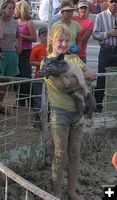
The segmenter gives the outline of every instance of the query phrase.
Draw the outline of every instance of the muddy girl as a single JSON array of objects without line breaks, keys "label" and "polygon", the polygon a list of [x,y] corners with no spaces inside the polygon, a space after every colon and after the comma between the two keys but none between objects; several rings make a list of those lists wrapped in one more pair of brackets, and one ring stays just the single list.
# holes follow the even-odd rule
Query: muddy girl
[{"label": "muddy girl", "polygon": [[[52,163],[51,177],[52,183],[52,189],[55,196],[61,199],[64,195],[65,189],[63,185],[63,178],[64,174],[63,173],[64,169],[66,169],[68,179],[67,186],[68,197],[72,200],[80,200],[78,194],[76,193],[77,175],[79,167],[80,153],[80,147],[83,129],[83,125],[80,124],[80,119],[81,117],[78,109],[73,99],[70,94],[64,92],[57,88],[53,81],[48,77],[48,79],[45,79],[47,86],[48,92],[48,96],[51,108],[51,121],[50,121],[53,138],[54,144],[54,155]],[[65,54],[69,47],[70,43],[70,33],[67,27],[61,24],[57,24],[56,26],[52,27],[50,34],[48,52],[49,50],[49,58],[53,57],[57,57],[61,54]],[[95,80],[95,74],[87,70],[85,64],[75,55],[69,54],[71,55],[65,55],[65,60],[71,63],[77,67],[82,69],[86,78],[90,80]],[[67,163],[67,168],[65,167]]]},{"label": "muddy girl", "polygon": [[89,89],[84,78],[84,75],[82,69],[79,67],[75,67],[75,66],[72,62],[68,61],[65,61],[64,58],[65,54],[60,54],[58,57],[44,58],[41,66],[42,68],[40,72],[42,76],[46,76],[47,78],[49,77],[51,81],[55,84],[58,89],[64,92],[69,94],[74,100],[79,111],[81,118],[80,123],[84,123],[84,115],[86,119],[87,117],[87,125],[89,124],[91,123],[89,123],[92,118],[93,112],[94,112],[96,108],[96,104],[95,99]]}]

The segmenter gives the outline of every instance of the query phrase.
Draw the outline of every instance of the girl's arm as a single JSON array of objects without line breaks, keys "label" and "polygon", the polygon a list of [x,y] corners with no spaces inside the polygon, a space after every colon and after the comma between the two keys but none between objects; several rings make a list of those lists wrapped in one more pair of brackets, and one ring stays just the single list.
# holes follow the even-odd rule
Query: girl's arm
[{"label": "girl's arm", "polygon": [[19,34],[19,26],[17,26],[16,37],[16,41],[15,39],[16,45],[16,50],[18,55],[20,55],[22,51],[22,39]]},{"label": "girl's arm", "polygon": [[82,70],[84,74],[84,78],[87,80],[94,81],[96,78],[96,72],[92,70],[88,67],[87,67],[86,63],[85,65],[81,59],[80,58],[79,67],[81,67]]},{"label": "girl's arm", "polygon": [[96,78],[96,72],[92,71],[88,68],[87,69],[84,73],[84,76],[86,80],[94,81]]},{"label": "girl's arm", "polygon": [[82,48],[82,39],[80,33],[78,33],[76,44],[81,48]]},{"label": "girl's arm", "polygon": [[0,29],[0,39],[3,39],[4,35],[3,29],[1,27]]},{"label": "girl's arm", "polygon": [[18,55],[20,55],[22,51],[22,41],[21,37],[17,37],[16,40],[16,50]]},{"label": "girl's arm", "polygon": [[30,64],[33,66],[39,66],[40,64],[40,62],[36,61],[30,61]]}]

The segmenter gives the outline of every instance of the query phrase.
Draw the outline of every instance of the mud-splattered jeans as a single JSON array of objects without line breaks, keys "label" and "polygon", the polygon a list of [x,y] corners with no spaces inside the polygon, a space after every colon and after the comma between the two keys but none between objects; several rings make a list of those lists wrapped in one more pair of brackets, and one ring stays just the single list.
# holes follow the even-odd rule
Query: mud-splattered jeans
[{"label": "mud-splattered jeans", "polygon": [[52,108],[51,113],[51,126],[52,130],[53,138],[55,149],[53,161],[52,166],[52,179],[54,183],[55,181],[56,186],[60,192],[61,188],[63,175],[63,169],[65,168],[66,164],[66,159],[68,162],[68,169],[70,168],[77,173],[79,160],[80,150],[80,146],[82,134],[82,127],[79,125],[80,117],[79,113],[75,112],[69,112],[65,110],[57,108]]}]

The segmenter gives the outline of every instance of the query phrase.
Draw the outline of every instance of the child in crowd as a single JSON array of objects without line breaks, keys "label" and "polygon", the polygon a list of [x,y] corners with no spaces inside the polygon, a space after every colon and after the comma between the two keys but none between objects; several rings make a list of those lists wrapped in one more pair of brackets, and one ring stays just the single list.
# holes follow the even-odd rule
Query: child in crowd
[{"label": "child in crowd", "polygon": [[[40,63],[42,59],[46,56],[47,39],[47,28],[45,27],[41,27],[38,32],[39,42],[40,40],[39,44],[35,45],[32,49],[30,59],[30,63],[32,66],[36,66],[36,70],[34,79],[35,78],[40,78],[39,72],[40,70]],[[35,127],[40,126],[40,115],[41,103],[42,87],[42,82],[37,80],[37,81],[34,82],[33,87],[33,93],[34,97],[33,101],[34,105],[34,112],[35,118],[36,124],[35,122]]]}]

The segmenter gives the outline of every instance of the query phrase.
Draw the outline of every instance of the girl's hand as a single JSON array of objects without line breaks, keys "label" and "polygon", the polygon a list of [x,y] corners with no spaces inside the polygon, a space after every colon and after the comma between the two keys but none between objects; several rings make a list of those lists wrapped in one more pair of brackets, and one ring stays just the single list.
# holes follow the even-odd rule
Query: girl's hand
[{"label": "girl's hand", "polygon": [[3,55],[1,51],[0,53],[0,60],[4,59],[3,58]]},{"label": "girl's hand", "polygon": [[24,40],[28,40],[26,38],[27,36],[23,34],[20,34],[20,37],[22,41]]},{"label": "girl's hand", "polygon": [[84,76],[86,80],[88,80],[92,81],[96,80],[96,76],[97,76],[96,72],[88,70],[89,71],[84,72]]},{"label": "girl's hand", "polygon": [[21,37],[20,37],[16,39],[16,50],[18,57],[22,52],[22,41]]},{"label": "girl's hand", "polygon": [[3,29],[1,27],[0,29],[0,39],[3,39],[4,35]]},{"label": "girl's hand", "polygon": [[21,48],[17,48],[17,53],[18,57],[22,52],[22,49]]}]

